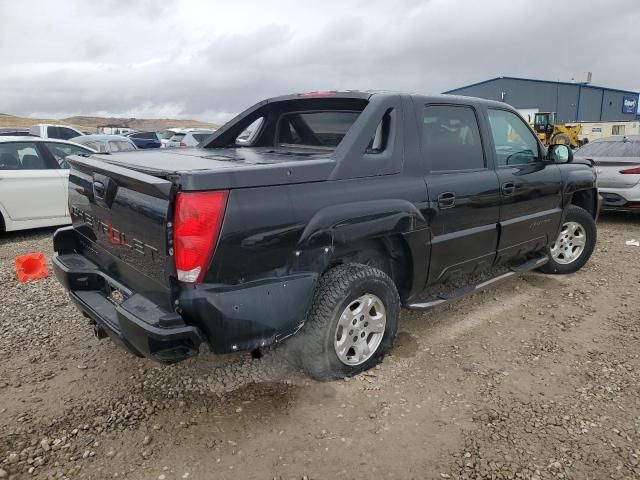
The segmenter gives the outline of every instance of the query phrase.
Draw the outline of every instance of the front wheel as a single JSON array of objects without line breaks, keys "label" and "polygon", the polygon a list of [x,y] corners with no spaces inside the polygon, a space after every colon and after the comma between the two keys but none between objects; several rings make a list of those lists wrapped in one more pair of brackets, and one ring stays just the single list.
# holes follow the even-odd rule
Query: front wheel
[{"label": "front wheel", "polygon": [[398,293],[392,279],[380,270],[363,264],[344,264],[335,267],[324,274],[321,278],[303,329],[293,340],[297,347],[299,360],[304,371],[313,378],[321,381],[332,380],[350,376],[371,368],[381,361],[385,352],[392,344],[396,335],[400,310],[400,302]]},{"label": "front wheel", "polygon": [[579,270],[589,259],[593,252],[596,243],[597,231],[595,222],[591,215],[584,209],[575,205],[570,205],[564,222],[556,239],[548,249],[549,262],[539,269],[545,273],[562,274],[573,273]]}]

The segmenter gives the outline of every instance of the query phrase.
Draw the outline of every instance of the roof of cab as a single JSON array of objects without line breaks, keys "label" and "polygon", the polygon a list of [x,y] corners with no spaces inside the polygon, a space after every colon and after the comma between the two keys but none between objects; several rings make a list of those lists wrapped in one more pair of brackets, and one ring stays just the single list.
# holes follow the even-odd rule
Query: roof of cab
[{"label": "roof of cab", "polygon": [[513,110],[512,106],[502,102],[474,97],[458,95],[440,94],[426,94],[380,90],[336,90],[334,91],[320,91],[290,94],[271,98],[264,100],[262,104],[275,102],[295,100],[327,98],[349,98],[369,100],[374,96],[409,96],[415,98],[419,98],[426,102],[440,102],[445,103],[449,102],[462,103],[491,106]]}]

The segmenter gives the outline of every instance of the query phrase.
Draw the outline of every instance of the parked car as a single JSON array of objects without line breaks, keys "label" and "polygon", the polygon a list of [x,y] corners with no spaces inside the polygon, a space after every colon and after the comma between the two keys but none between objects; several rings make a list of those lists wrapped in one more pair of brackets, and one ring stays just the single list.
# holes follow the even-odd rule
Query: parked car
[{"label": "parked car", "polygon": [[575,152],[576,158],[594,161],[598,178],[598,188],[604,200],[603,208],[609,210],[640,212],[640,136],[613,136],[594,140]]},{"label": "parked car", "polygon": [[216,130],[204,129],[195,129],[173,134],[166,146],[170,148],[181,147],[192,147],[196,146],[213,134]]},{"label": "parked car", "polygon": [[0,138],[0,231],[10,231],[48,226],[55,226],[71,223],[67,203],[67,183],[69,172],[66,159],[69,155],[96,153],[92,149],[66,141],[28,136],[15,137],[4,136]]},{"label": "parked car", "polygon": [[132,132],[124,135],[132,140],[136,147],[140,149],[160,148],[162,144],[158,135],[156,132]]},{"label": "parked car", "polygon": [[71,127],[63,125],[37,124],[30,127],[29,131],[30,135],[37,136],[43,138],[49,138],[66,140],[83,135],[83,133]]},{"label": "parked car", "polygon": [[3,127],[1,128],[0,129],[0,136],[30,136],[29,130],[28,128],[12,127]]},{"label": "parked car", "polygon": [[93,135],[84,135],[86,136],[72,138],[71,141],[87,146],[99,153],[108,153],[129,152],[137,150],[137,147],[131,139],[127,137],[118,135],[102,134],[95,134]]},{"label": "parked car", "polygon": [[507,104],[475,98],[358,92],[325,92],[281,97],[255,104],[209,137],[201,147],[104,157],[72,157],[69,190],[73,226],[58,230],[54,236],[54,268],[59,279],[96,329],[98,338],[109,336],[132,352],[168,364],[196,355],[203,341],[216,353],[257,350],[289,339],[291,358],[298,360],[309,375],[321,380],[341,378],[375,366],[394,342],[401,308],[424,310],[477,290],[518,272],[538,269],[548,273],[576,273],[587,261],[594,250],[599,206],[595,173],[591,165],[574,162],[572,151],[565,145],[543,146],[519,113]]},{"label": "parked car", "polygon": [[182,129],[174,128],[170,128],[172,129],[167,129],[162,131],[158,133],[161,143],[162,148],[166,147],[170,139],[177,133],[178,133],[182,131]]}]

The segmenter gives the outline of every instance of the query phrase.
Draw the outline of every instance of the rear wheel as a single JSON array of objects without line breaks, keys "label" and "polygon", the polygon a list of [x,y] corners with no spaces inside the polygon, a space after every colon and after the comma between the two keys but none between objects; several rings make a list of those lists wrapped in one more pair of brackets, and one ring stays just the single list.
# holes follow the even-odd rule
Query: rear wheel
[{"label": "rear wheel", "polygon": [[546,273],[556,273],[560,274],[577,272],[586,263],[592,254],[596,243],[597,231],[594,219],[586,210],[575,205],[570,205],[567,214],[558,236],[549,248],[548,253],[550,260],[540,270]]},{"label": "rear wheel", "polygon": [[385,352],[392,344],[396,335],[400,310],[400,300],[395,285],[389,276],[377,268],[360,264],[345,264],[335,267],[324,274],[315,293],[313,302],[302,331],[293,340],[299,353],[299,362],[308,375],[318,380],[326,381],[350,376],[371,368],[381,361]]}]

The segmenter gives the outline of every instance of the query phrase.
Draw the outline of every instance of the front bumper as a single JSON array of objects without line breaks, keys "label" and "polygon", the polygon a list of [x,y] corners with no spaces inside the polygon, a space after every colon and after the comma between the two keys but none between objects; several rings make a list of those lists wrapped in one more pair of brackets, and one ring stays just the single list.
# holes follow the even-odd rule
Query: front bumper
[{"label": "front bumper", "polygon": [[[53,259],[53,266],[56,276],[62,285],[69,290],[70,297],[78,307],[98,329],[105,332],[116,342],[138,356],[143,356],[151,358],[162,363],[174,363],[196,355],[204,337],[197,327],[186,325],[178,313],[165,311],[144,297],[129,290],[124,286],[108,276],[89,260],[81,255],[71,253],[55,255]],[[119,304],[113,297],[119,297],[123,300]]]}]

